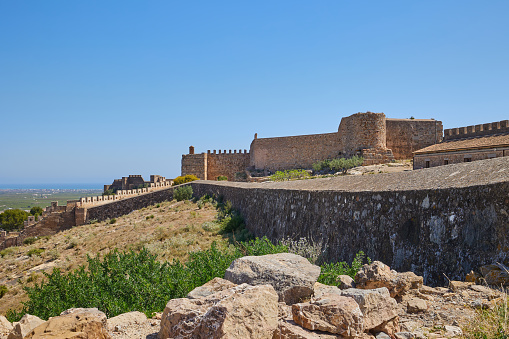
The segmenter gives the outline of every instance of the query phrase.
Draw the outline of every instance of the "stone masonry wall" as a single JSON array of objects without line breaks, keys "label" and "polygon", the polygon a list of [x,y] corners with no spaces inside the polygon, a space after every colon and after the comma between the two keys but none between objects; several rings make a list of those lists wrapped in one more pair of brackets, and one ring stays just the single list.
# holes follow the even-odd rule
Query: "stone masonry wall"
[{"label": "stone masonry wall", "polygon": [[441,121],[424,119],[394,119],[386,118],[386,144],[387,148],[391,149],[395,159],[410,159],[414,156],[412,152],[440,142],[442,141],[443,127]]},{"label": "stone masonry wall", "polygon": [[246,152],[242,153],[235,150],[233,154],[231,150],[227,154],[226,152],[217,154],[215,153],[207,153],[207,180],[217,180],[217,176],[227,176],[229,181],[233,181],[235,176],[235,172],[244,172],[247,167],[249,167],[250,159],[250,154]]},{"label": "stone masonry wall", "polygon": [[342,118],[338,130],[341,142],[341,147],[340,149],[348,155],[353,154],[364,149],[369,149],[386,150],[386,131],[385,114],[381,113],[376,113],[368,112],[366,113],[357,113],[350,116]]},{"label": "stone masonry wall", "polygon": [[[497,261],[509,263],[509,180],[488,185],[419,190],[345,192],[330,190],[308,190],[264,188],[248,188],[252,184],[191,182],[195,195],[213,194],[231,201],[233,207],[239,210],[245,219],[247,228],[257,236],[266,236],[273,240],[290,237],[296,239],[303,237],[310,238],[325,245],[325,258],[330,261],[351,261],[358,251],[363,250],[371,259],[383,261],[398,271],[411,270],[425,278],[425,283],[434,285],[445,283],[444,272],[451,279],[462,280],[470,270],[477,270],[482,265]],[[422,177],[432,174],[435,169],[426,169]],[[451,167],[451,175],[458,171]],[[449,170],[447,165],[440,170]]]},{"label": "stone masonry wall", "polygon": [[250,149],[251,158],[250,165],[254,166],[258,169],[267,169],[272,171],[302,168],[311,168],[312,164],[325,159],[338,157],[340,151],[339,138],[338,133],[328,133],[324,134],[320,134],[270,138],[257,138],[252,141]]},{"label": "stone masonry wall", "polygon": [[449,129],[444,130],[444,140],[447,141],[451,140],[482,136],[499,134],[502,133],[509,133],[509,120],[504,120],[502,121],[496,122],[469,126]]},{"label": "stone masonry wall", "polygon": [[207,158],[208,154],[204,153],[199,154],[183,154],[181,164],[181,176],[190,175],[194,175],[203,180],[207,180]]}]

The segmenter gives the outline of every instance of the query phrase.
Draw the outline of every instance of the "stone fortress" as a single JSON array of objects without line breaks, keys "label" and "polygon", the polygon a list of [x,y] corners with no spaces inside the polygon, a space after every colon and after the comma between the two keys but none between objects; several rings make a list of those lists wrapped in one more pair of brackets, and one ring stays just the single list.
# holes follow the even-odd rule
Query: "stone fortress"
[{"label": "stone fortress", "polygon": [[216,180],[219,175],[227,176],[230,181],[235,180],[235,174],[249,169],[271,171],[304,168],[311,168],[313,163],[326,159],[359,155],[365,158],[364,165],[385,163],[395,159],[411,159],[414,151],[442,142],[443,130],[442,122],[432,119],[387,119],[384,113],[358,113],[342,118],[337,132],[320,134],[267,138],[258,138],[256,134],[251,144],[249,152],[215,151],[196,154],[192,145],[188,153],[182,156],[182,175],[192,174],[204,180]]}]

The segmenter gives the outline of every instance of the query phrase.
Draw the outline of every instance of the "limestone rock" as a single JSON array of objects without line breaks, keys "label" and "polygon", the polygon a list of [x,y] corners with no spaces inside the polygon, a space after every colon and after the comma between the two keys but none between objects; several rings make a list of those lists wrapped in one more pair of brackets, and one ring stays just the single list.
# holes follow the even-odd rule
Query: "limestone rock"
[{"label": "limestone rock", "polygon": [[246,283],[252,285],[259,285],[268,284],[272,285],[278,294],[279,300],[291,304],[298,302],[304,298],[309,298],[313,292],[313,286],[320,274],[320,267],[312,264],[306,259],[300,256],[289,253],[282,253],[260,256],[248,256],[237,259],[230,265],[225,274],[225,279],[237,284]]},{"label": "limestone rock", "polygon": [[409,313],[413,313],[426,312],[428,308],[426,301],[419,298],[411,298],[407,303],[407,312]]},{"label": "limestone rock", "polygon": [[316,282],[313,287],[313,297],[315,298],[319,298],[326,294],[334,294],[341,295],[341,291],[337,286],[333,286],[327,285],[317,282]]},{"label": "limestone rock", "polygon": [[472,282],[476,284],[480,283],[482,276],[479,274],[473,271],[469,271],[471,272],[467,274],[465,280],[467,282]]},{"label": "limestone rock", "polygon": [[347,275],[339,275],[337,279],[338,279],[338,287],[342,290],[350,288],[354,288],[356,287],[354,279]]},{"label": "limestone rock", "polygon": [[450,281],[449,283],[449,287],[452,291],[457,292],[464,289],[468,289],[468,288],[475,283],[471,282],[453,281]]},{"label": "limestone rock", "polygon": [[308,330],[298,325],[292,320],[281,320],[278,325],[278,327],[274,333],[273,339],[330,339],[343,338],[342,336],[323,332],[316,332]]},{"label": "limestone rock", "polygon": [[35,328],[46,322],[36,316],[26,314],[19,320],[21,321],[13,323],[13,328],[9,334],[7,338],[10,339],[22,339],[26,337],[28,333],[29,333]]},{"label": "limestone rock", "polygon": [[391,339],[391,337],[385,333],[384,332],[380,332],[375,336],[376,338],[377,339]]},{"label": "limestone rock", "polygon": [[445,325],[445,335],[449,337],[458,337],[463,335],[463,333],[460,327],[456,326]]},{"label": "limestone rock", "polygon": [[416,337],[415,334],[414,334],[410,332],[399,332],[395,334],[395,338],[398,339],[414,339]]},{"label": "limestone rock", "polygon": [[0,315],[0,338],[6,338],[9,333],[13,328],[13,326],[5,317]]},{"label": "limestone rock", "polygon": [[105,325],[106,319],[106,315],[96,309],[73,309],[69,312],[65,311],[59,316],[51,318],[47,321],[33,329],[25,338],[28,339],[41,339],[54,338],[69,339],[73,338],[78,339],[111,339],[108,333]]},{"label": "limestone rock", "polygon": [[487,265],[480,267],[481,273],[482,273],[487,284],[492,285],[500,286],[501,285],[505,286],[509,285],[509,268],[502,264],[496,263],[497,264]]},{"label": "limestone rock", "polygon": [[306,329],[323,331],[348,337],[357,336],[361,335],[364,330],[363,319],[363,315],[358,305],[353,298],[341,296],[334,294],[329,294],[321,297],[310,302],[304,303],[299,303],[292,305],[293,321]]},{"label": "limestone rock", "polygon": [[145,314],[137,311],[136,311],[126,313],[107,319],[107,326],[108,330],[113,331],[117,330],[117,332],[119,328],[135,325],[142,324],[148,320]]},{"label": "limestone rock", "polygon": [[389,290],[391,297],[401,296],[411,289],[417,289],[421,287],[423,283],[423,277],[415,275],[413,272],[407,272],[399,273],[391,270],[390,267],[378,261],[376,261],[371,264],[363,266],[355,276],[355,280],[357,288],[366,289],[371,289],[385,287]]},{"label": "limestone rock", "polygon": [[359,306],[364,318],[364,329],[369,330],[381,325],[385,322],[388,322],[397,316],[397,303],[395,299],[391,298],[387,288],[386,287],[368,290],[360,289],[348,289],[341,291],[341,295],[353,298]]},{"label": "limestone rock", "polygon": [[273,287],[269,285],[251,286],[247,284],[242,284],[226,290],[220,291],[203,298],[193,299],[183,298],[170,300],[167,304],[161,320],[161,329],[159,333],[160,339],[175,338],[211,339],[216,338],[272,338],[278,324],[278,296]]},{"label": "limestone rock", "polygon": [[198,287],[194,289],[188,293],[187,298],[194,299],[205,297],[220,291],[226,290],[237,285],[225,279],[216,277],[203,285]]}]

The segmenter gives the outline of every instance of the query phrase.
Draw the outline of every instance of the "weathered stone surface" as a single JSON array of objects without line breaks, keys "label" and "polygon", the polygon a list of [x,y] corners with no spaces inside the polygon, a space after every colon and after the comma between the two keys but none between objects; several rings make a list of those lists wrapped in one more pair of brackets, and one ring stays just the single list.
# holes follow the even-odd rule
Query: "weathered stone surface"
[{"label": "weathered stone surface", "polygon": [[379,261],[376,261],[371,264],[363,266],[355,276],[356,287],[363,289],[371,289],[385,287],[389,290],[391,297],[402,295],[411,289],[417,289],[421,287],[423,283],[423,277],[418,276],[411,272],[407,272],[399,273],[391,270],[390,267]]},{"label": "weathered stone surface", "polygon": [[467,282],[472,282],[476,284],[480,283],[482,277],[481,275],[477,273],[472,270],[466,275],[465,280]]},{"label": "weathered stone surface", "polygon": [[330,339],[343,338],[343,336],[328,333],[324,332],[317,332],[308,330],[300,326],[291,320],[281,320],[278,325],[278,327],[274,333],[273,339]]},{"label": "weathered stone surface", "polygon": [[220,291],[203,298],[195,299],[182,298],[170,300],[167,304],[161,320],[161,328],[159,335],[161,339],[170,338],[194,338],[198,339],[213,338],[272,338],[278,324],[278,297],[272,286],[268,285],[251,286],[247,284],[242,284],[226,290]]},{"label": "weathered stone surface", "polygon": [[378,333],[377,333],[375,337],[377,338],[375,339],[391,339],[391,337],[385,333],[384,332],[380,332]]},{"label": "weathered stone surface", "polygon": [[313,287],[313,297],[315,298],[319,298],[326,294],[334,294],[341,295],[341,291],[337,286],[333,286],[327,285],[317,282],[316,282]]},{"label": "weathered stone surface", "polygon": [[217,277],[202,285],[194,289],[188,293],[187,298],[193,299],[202,298],[220,291],[226,290],[237,285],[225,279]]},{"label": "weathered stone surface", "polygon": [[237,284],[246,283],[252,285],[257,285],[268,284],[272,285],[278,294],[279,300],[291,304],[298,302],[304,298],[309,298],[313,292],[313,286],[320,274],[320,267],[312,264],[306,259],[300,256],[289,253],[282,253],[260,256],[248,256],[237,259],[230,265],[225,274],[225,279]]},{"label": "weathered stone surface", "polygon": [[495,264],[487,265],[480,267],[481,273],[482,273],[487,284],[492,285],[498,286],[502,285],[505,286],[509,285],[509,268],[502,264],[497,263]]},{"label": "weathered stone surface", "polygon": [[445,335],[449,337],[458,337],[462,335],[463,333],[463,332],[460,327],[456,326],[445,325]]},{"label": "weathered stone surface", "polygon": [[473,282],[454,281],[450,281],[449,286],[449,287],[452,291],[457,292],[464,289],[468,289],[469,287],[470,286],[474,284]]},{"label": "weathered stone surface", "polygon": [[26,337],[28,333],[29,333],[35,328],[44,323],[45,321],[33,315],[26,314],[19,320],[21,321],[13,323],[13,328],[9,334],[7,339],[22,339]]},{"label": "weathered stone surface", "polygon": [[407,303],[407,312],[409,313],[413,313],[426,312],[428,308],[426,301],[418,298],[411,298]]},{"label": "weathered stone surface", "polygon": [[341,289],[355,288],[356,286],[354,279],[347,275],[339,275],[338,278],[337,277],[339,283],[338,286]]},{"label": "weathered stone surface", "polygon": [[311,302],[303,303],[299,303],[292,305],[293,321],[303,327],[310,330],[316,330],[328,332],[348,337],[361,335],[364,330],[363,315],[358,305],[353,298],[341,296],[334,294],[328,294],[316,299]]},{"label": "weathered stone surface", "polygon": [[105,325],[106,319],[106,315],[96,309],[73,309],[68,312],[65,311],[59,316],[51,318],[31,331],[25,338],[28,339],[46,339],[50,338],[61,339],[108,339],[110,338]]},{"label": "weathered stone surface", "polygon": [[126,328],[132,325],[136,325],[144,323],[148,320],[145,314],[137,311],[136,311],[126,313],[107,319],[107,326],[108,330],[113,331],[118,331],[121,329]]},{"label": "weathered stone surface", "polygon": [[385,322],[389,321],[397,316],[397,311],[396,309],[397,303],[395,299],[391,298],[387,288],[386,287],[368,290],[358,289],[348,289],[341,291],[341,295],[353,298],[357,303],[363,315],[364,321],[364,329],[369,330],[375,328]]},{"label": "weathered stone surface", "polygon": [[399,332],[401,330],[399,324],[399,317],[397,316],[392,319],[384,322],[371,330],[371,332],[378,333],[378,332],[382,332],[388,334],[388,335],[393,337],[395,333]]},{"label": "weathered stone surface", "polygon": [[410,332],[397,332],[399,333],[395,333],[395,338],[398,339],[414,339],[416,337],[415,334],[414,334]]},{"label": "weathered stone surface", "polygon": [[5,339],[3,338],[7,338],[7,336],[12,329],[13,329],[13,325],[3,316],[0,315],[0,338]]}]

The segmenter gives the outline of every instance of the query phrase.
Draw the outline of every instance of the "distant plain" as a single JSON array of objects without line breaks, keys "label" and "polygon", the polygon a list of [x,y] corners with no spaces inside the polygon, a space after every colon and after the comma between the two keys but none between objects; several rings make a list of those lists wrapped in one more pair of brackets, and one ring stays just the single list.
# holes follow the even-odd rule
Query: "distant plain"
[{"label": "distant plain", "polygon": [[10,208],[14,209],[17,208],[27,210],[35,206],[44,207],[50,206],[52,201],[58,201],[59,205],[65,205],[68,200],[75,200],[81,197],[98,195],[102,195],[102,190],[92,189],[0,189],[0,211],[6,210]]}]

